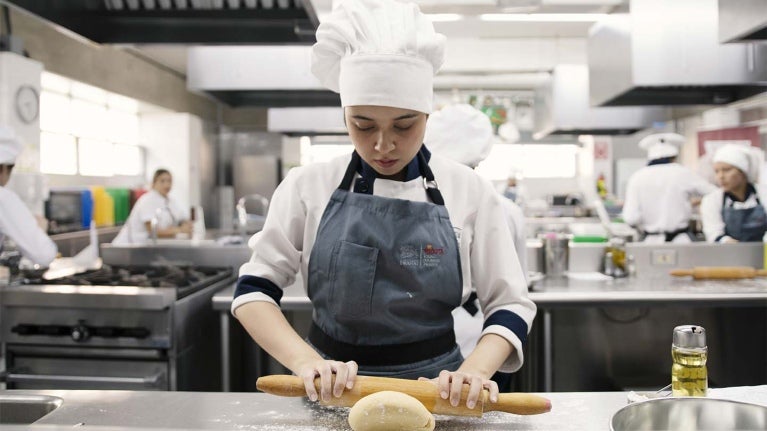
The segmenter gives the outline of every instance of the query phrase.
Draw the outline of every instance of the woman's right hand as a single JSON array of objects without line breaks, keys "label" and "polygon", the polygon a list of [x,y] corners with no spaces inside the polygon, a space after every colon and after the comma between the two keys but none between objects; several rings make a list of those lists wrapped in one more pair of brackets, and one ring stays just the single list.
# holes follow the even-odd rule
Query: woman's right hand
[{"label": "woman's right hand", "polygon": [[[304,383],[307,395],[311,401],[316,401],[320,399],[328,402],[331,398],[331,392],[333,397],[340,397],[345,389],[352,389],[358,370],[358,366],[355,361],[343,362],[331,360],[318,359],[309,361],[299,366],[296,374],[301,378]],[[314,382],[319,375],[320,379],[320,393],[318,394]]]}]

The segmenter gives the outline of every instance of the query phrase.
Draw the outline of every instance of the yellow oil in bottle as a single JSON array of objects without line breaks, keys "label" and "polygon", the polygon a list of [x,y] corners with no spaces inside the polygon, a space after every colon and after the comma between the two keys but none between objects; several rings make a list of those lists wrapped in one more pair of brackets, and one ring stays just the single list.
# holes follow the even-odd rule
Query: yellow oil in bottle
[{"label": "yellow oil in bottle", "polygon": [[672,370],[672,392],[673,396],[684,396],[705,397],[707,392],[707,369],[706,365],[707,357],[707,348],[685,349],[674,346],[672,349],[672,357],[673,361]]}]

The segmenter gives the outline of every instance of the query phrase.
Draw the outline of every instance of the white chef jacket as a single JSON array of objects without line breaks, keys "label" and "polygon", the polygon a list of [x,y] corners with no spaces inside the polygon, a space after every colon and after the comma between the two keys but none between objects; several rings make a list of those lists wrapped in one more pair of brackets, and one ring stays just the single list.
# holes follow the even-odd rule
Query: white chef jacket
[{"label": "white chef jacket", "polygon": [[[150,238],[145,223],[150,222],[156,214],[158,218],[158,229],[164,229],[176,225],[187,218],[185,213],[175,201],[169,197],[165,197],[157,191],[152,189],[140,197],[136,202],[129,216],[121,230],[112,242],[114,244],[144,244],[149,242]],[[166,206],[170,212],[157,210]]]},{"label": "white chef jacket", "polygon": [[[724,195],[723,189],[718,188],[703,197],[701,204],[701,219],[703,231],[707,242],[717,242],[718,237],[720,243],[731,237],[727,236],[722,237],[725,232],[725,224],[722,215],[722,207]],[[737,202],[728,200],[728,206],[731,201],[733,209],[748,209],[757,206],[757,195],[763,206],[767,209],[767,191],[758,185],[754,185],[757,193],[751,195],[743,202]]]},{"label": "white chef jacket", "polygon": [[[456,337],[456,341],[460,348],[462,354],[465,358],[473,351],[477,344],[481,335],[484,321],[484,315],[481,310],[472,316],[467,310],[462,307],[458,307],[452,311],[454,322],[454,329]],[[504,196],[501,200],[506,217],[506,221],[514,240],[514,246],[527,282],[527,255],[525,225],[524,213],[520,207],[511,200]]]},{"label": "white chef jacket", "polygon": [[[528,333],[536,312],[536,306],[527,296],[527,286],[504,214],[502,199],[489,182],[481,178],[472,169],[434,154],[429,163],[442,194],[459,243],[463,278],[463,302],[467,299],[474,285],[482,309],[487,317],[500,310],[507,310],[519,316],[527,325]],[[260,277],[268,280],[283,289],[292,283],[297,272],[301,270],[302,280],[308,280],[308,260],[315,241],[319,223],[329,199],[343,177],[351,156],[345,155],[326,163],[319,163],[292,169],[275,191],[263,230],[255,234],[249,242],[253,252],[252,259],[241,267],[239,275]],[[374,192],[376,196],[423,202],[427,201],[422,177],[404,182],[382,179],[375,179]],[[496,334],[508,340],[516,349],[516,356],[512,355],[502,367],[500,371],[513,372],[520,368],[523,361],[522,342],[508,327],[490,324],[483,332]],[[232,314],[245,303],[256,301],[276,302],[263,292],[250,292],[235,297],[232,304]]]},{"label": "white chef jacket", "polygon": [[57,246],[51,239],[37,224],[34,216],[19,197],[12,191],[0,185],[0,238],[4,235],[10,238],[15,243],[22,255],[38,265],[47,266],[57,256]]},{"label": "white chef jacket", "polygon": [[658,233],[669,232],[684,228],[688,225],[692,215],[692,207],[689,199],[696,195],[702,196],[716,189],[714,185],[709,183],[689,169],[677,163],[669,163],[643,167],[631,176],[628,183],[622,214],[624,221],[630,225],[639,227],[646,232]]}]

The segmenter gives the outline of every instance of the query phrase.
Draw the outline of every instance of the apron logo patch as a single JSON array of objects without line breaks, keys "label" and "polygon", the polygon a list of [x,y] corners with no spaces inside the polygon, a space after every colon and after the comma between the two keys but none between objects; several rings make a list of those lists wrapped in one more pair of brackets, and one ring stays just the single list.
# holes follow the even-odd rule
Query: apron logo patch
[{"label": "apron logo patch", "polygon": [[434,267],[439,266],[442,257],[446,253],[445,248],[436,246],[432,244],[428,244],[424,246],[406,245],[400,246],[399,253],[399,262],[401,266],[414,267]]}]

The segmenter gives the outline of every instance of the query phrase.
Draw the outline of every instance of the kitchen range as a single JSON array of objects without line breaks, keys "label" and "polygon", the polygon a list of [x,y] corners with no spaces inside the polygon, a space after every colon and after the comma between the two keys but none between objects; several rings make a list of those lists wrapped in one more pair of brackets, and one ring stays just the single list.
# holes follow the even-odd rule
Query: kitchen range
[{"label": "kitchen range", "polygon": [[2,290],[2,336],[5,343],[6,372],[4,376],[9,389],[130,389],[153,390],[216,390],[220,389],[218,343],[218,320],[210,306],[212,294],[233,282],[233,272],[230,267],[152,266],[114,266],[104,265],[101,269],[49,280],[34,273]]}]

